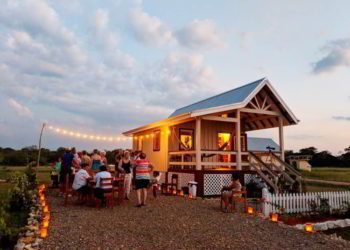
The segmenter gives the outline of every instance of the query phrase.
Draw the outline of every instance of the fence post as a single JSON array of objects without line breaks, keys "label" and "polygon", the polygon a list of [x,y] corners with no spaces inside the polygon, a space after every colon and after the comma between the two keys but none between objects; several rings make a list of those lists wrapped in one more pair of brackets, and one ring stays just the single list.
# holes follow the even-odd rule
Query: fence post
[{"label": "fence post", "polygon": [[270,212],[269,209],[270,211],[269,207],[270,207],[269,201],[270,203],[269,197],[269,193],[267,189],[268,188],[263,188],[262,191],[262,197],[263,201],[262,206],[262,212],[265,217],[268,217]]}]

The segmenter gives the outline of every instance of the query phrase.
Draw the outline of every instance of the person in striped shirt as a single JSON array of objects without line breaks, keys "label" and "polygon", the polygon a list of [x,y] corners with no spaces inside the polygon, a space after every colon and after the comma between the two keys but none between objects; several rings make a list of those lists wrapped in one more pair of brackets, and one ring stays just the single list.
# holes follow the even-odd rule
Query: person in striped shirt
[{"label": "person in striped shirt", "polygon": [[[141,153],[139,159],[135,161],[135,183],[137,192],[137,196],[138,202],[137,207],[141,207],[146,205],[147,194],[147,190],[150,184],[150,178],[151,178],[150,174],[153,169],[153,167],[151,163],[146,159],[146,155],[145,153]],[[143,198],[142,196],[143,193]]]}]

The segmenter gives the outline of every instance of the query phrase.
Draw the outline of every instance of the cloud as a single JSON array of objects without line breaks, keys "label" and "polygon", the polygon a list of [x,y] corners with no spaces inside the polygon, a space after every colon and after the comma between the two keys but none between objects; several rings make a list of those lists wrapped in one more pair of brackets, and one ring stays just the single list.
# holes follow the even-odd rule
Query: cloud
[{"label": "cloud", "polygon": [[317,135],[299,134],[297,135],[292,135],[286,136],[290,139],[299,140],[310,140],[319,139],[323,138],[323,136]]},{"label": "cloud", "polygon": [[315,75],[316,74],[334,71],[335,70],[340,67],[349,67],[350,65],[350,39],[343,39],[339,40],[333,41],[327,44],[321,51],[327,52],[326,53],[326,55],[312,65],[313,67],[312,71]]},{"label": "cloud", "polygon": [[152,67],[150,71],[145,70],[145,74],[142,74],[143,80],[143,84],[146,90],[150,92],[148,96],[147,102],[154,104],[163,105],[167,107],[178,107],[184,104],[184,103],[193,102],[193,98],[201,98],[212,91],[211,84],[214,80],[214,72],[212,68],[206,65],[205,65],[203,56],[199,54],[191,53],[173,52],[168,55],[160,62]]},{"label": "cloud", "polygon": [[21,104],[15,100],[11,98],[8,99],[8,104],[17,114],[18,115],[22,117],[32,118],[33,115],[30,109],[27,107]]},{"label": "cloud", "polygon": [[335,120],[342,121],[350,121],[350,116],[333,116],[332,118]]},{"label": "cloud", "polygon": [[219,30],[215,23],[211,20],[205,19],[207,20],[195,20],[175,33],[180,45],[191,48],[222,48],[226,46],[221,37],[220,31]]},{"label": "cloud", "polygon": [[139,8],[131,10],[129,17],[131,28],[133,33],[138,40],[148,45],[153,45],[158,46],[173,43],[175,40],[173,36],[172,32],[169,27],[162,22],[159,18],[150,15]]},{"label": "cloud", "polygon": [[23,29],[35,36],[43,36],[43,35],[47,38],[56,42],[65,43],[74,43],[75,37],[73,33],[63,26],[55,10],[49,5],[47,1],[43,0],[25,0],[21,1],[13,0],[6,0],[2,5],[0,12],[0,19],[1,23],[11,27],[19,29]]},{"label": "cloud", "polygon": [[139,6],[131,11],[129,16],[130,26],[132,31],[137,40],[147,45],[154,46],[166,46],[178,44],[189,49],[225,48],[226,44],[219,29],[214,21],[208,19],[202,20],[195,20],[183,27],[177,30],[172,29],[157,17],[151,15],[142,10],[141,6]]}]

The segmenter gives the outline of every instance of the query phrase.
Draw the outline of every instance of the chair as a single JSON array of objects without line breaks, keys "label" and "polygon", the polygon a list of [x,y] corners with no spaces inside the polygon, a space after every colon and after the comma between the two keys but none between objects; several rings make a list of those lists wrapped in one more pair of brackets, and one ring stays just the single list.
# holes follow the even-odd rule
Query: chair
[{"label": "chair", "polygon": [[116,176],[117,181],[116,179],[117,184],[115,187],[113,184],[113,191],[117,193],[117,201],[118,205],[122,204],[124,200],[125,194],[125,190],[124,183],[125,175],[124,173],[120,173],[119,173],[117,178]]},{"label": "chair", "polygon": [[169,190],[172,196],[174,189],[177,193],[178,187],[179,178],[177,174],[172,174],[171,179],[171,183],[168,183],[168,179],[166,175],[166,182],[161,185],[161,190],[162,194],[169,194]]},{"label": "chair", "polygon": [[[106,207],[109,208],[113,208],[114,206],[114,191],[113,187],[109,189],[105,188],[106,187],[113,185],[113,178],[101,178],[100,181],[100,188],[102,188],[104,190],[103,197],[106,202]],[[100,208],[102,203],[101,199],[96,199],[95,198],[96,208]]]},{"label": "chair", "polygon": [[[244,205],[244,211],[248,210],[247,209],[247,192],[243,187],[243,190],[241,191],[233,191],[231,197],[229,197],[229,206],[228,208],[230,212],[234,212],[232,211],[236,210],[236,204],[239,203],[243,203]],[[220,205],[221,211],[224,211],[224,207],[223,192],[228,191],[226,190],[222,190],[221,193],[221,203]]]}]

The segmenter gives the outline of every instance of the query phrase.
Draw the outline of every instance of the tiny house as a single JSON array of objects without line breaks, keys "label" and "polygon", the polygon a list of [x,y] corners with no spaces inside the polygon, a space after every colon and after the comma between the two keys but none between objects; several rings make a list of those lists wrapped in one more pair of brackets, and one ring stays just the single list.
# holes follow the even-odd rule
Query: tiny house
[{"label": "tiny house", "polygon": [[[155,122],[124,132],[125,136],[133,136],[133,149],[144,151],[157,170],[165,173],[165,181],[169,182],[173,174],[179,177],[179,188],[186,186],[189,181],[198,181],[198,192],[200,196],[210,196],[219,194],[223,185],[229,184],[232,174],[236,174],[241,178],[241,182],[246,183],[251,179],[257,177],[266,183],[275,192],[281,192],[278,182],[282,180],[291,185],[297,181],[300,176],[297,171],[286,163],[284,157],[284,127],[298,124],[298,120],[267,79],[264,78],[178,109],[173,112],[168,118]],[[279,133],[278,145],[269,139],[249,138],[246,133],[260,129],[277,128]]]}]

